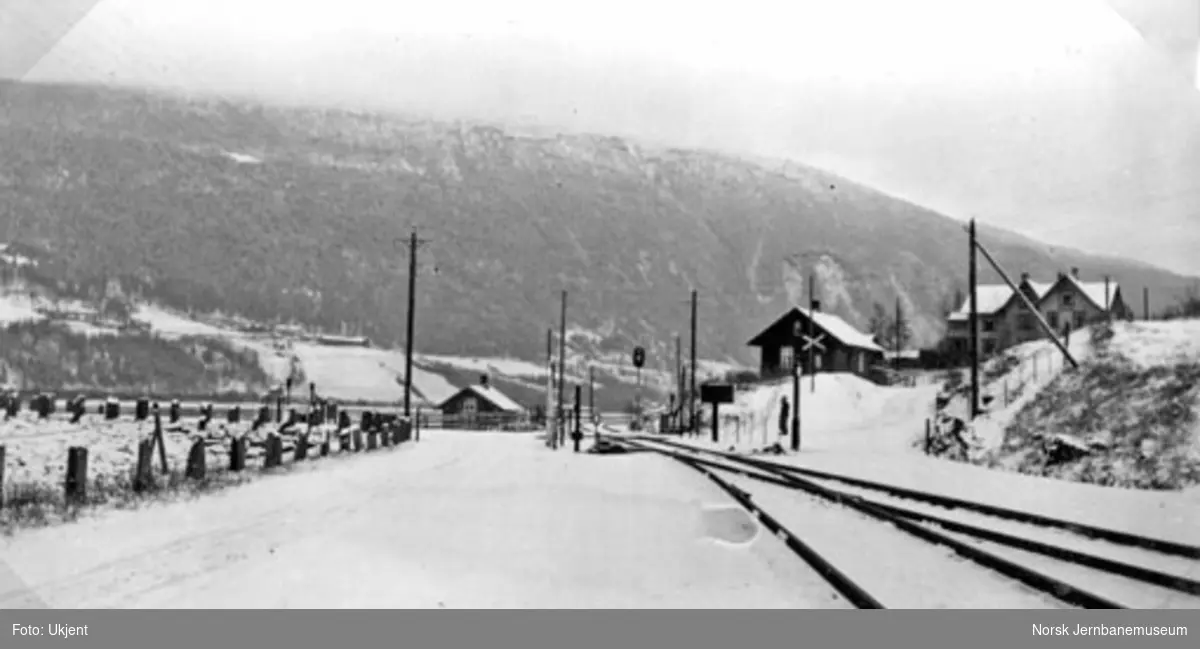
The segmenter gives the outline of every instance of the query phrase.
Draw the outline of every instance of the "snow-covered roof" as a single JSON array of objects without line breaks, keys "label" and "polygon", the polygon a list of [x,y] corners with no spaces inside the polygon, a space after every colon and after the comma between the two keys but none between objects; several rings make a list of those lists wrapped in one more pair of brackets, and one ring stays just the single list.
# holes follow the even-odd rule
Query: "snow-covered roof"
[{"label": "snow-covered roof", "polygon": [[[1004,307],[1012,297],[1014,292],[1006,283],[997,285],[976,285],[977,312],[982,315],[989,315],[994,314]],[[950,320],[964,320],[969,317],[971,297],[967,296],[958,310],[950,315]]]},{"label": "snow-covered roof", "polygon": [[794,311],[805,317],[810,318],[812,322],[846,346],[873,351],[884,352],[882,348],[877,345],[871,335],[860,331],[837,315],[819,310],[814,313],[812,309],[807,309],[796,306],[774,321],[769,327],[758,334],[748,344],[754,346],[761,345],[759,338],[772,329],[778,326]]},{"label": "snow-covered roof", "polygon": [[838,316],[831,313],[809,309],[796,308],[805,316],[811,318],[813,322],[845,345],[873,351],[883,352],[884,350],[876,344],[872,336],[859,330]]},{"label": "snow-covered roof", "polygon": [[[980,315],[993,315],[1005,307],[1014,296],[1014,291],[1006,284],[990,284],[988,285],[977,285],[977,295],[978,305],[977,310]],[[1032,289],[1039,300],[1043,297],[1054,287],[1056,283],[1025,280],[1026,284]],[[965,321],[969,319],[970,303],[970,297],[968,296],[958,310],[948,315],[948,319],[952,321]]]},{"label": "snow-covered roof", "polygon": [[[1070,275],[1066,275],[1066,279],[1071,282],[1090,300],[1099,308],[1103,310],[1109,309],[1118,289],[1118,283],[1115,281],[1110,281],[1107,285],[1107,290],[1105,282],[1084,282]],[[1106,300],[1106,289],[1107,291],[1107,303]]]},{"label": "snow-covered roof", "polygon": [[[473,384],[463,388],[472,392],[477,396],[490,402],[502,411],[511,412],[522,412],[525,410],[522,406],[494,387],[489,385]],[[461,390],[450,398],[461,394]]]},{"label": "snow-covered roof", "polygon": [[1039,299],[1045,296],[1054,285],[1054,282],[1044,282],[1028,281],[1029,286],[1034,290]]}]

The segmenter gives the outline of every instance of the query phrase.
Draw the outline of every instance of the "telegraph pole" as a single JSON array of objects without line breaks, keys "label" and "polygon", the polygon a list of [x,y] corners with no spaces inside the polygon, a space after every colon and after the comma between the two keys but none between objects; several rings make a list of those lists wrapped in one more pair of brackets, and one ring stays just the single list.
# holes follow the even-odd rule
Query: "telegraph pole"
[{"label": "telegraph pole", "polygon": [[[813,340],[815,335],[814,327],[814,323],[816,309],[815,288],[815,274],[810,272],[809,277],[809,287],[810,309],[808,321],[808,335],[809,339],[808,350],[808,370],[810,374],[810,392],[815,394],[815,368],[814,359],[815,353]],[[798,439],[795,443],[797,446],[794,450],[798,450],[798,443]],[[797,401],[793,406],[799,406]],[[798,399],[798,390],[796,394],[796,399]],[[797,412],[798,417],[798,407]]]},{"label": "telegraph pole", "polygon": [[1110,323],[1112,320],[1111,300],[1110,291],[1110,283],[1111,279],[1109,274],[1104,276],[1105,286],[1105,302],[1106,318]]},{"label": "telegraph pole", "polygon": [[971,369],[970,403],[969,408],[969,420],[973,421],[979,415],[979,351],[978,328],[977,277],[976,252],[976,223],[973,217],[969,223],[969,295],[968,340]]},{"label": "telegraph pole", "polygon": [[409,267],[406,335],[406,345],[404,410],[406,419],[411,416],[411,400],[415,310],[415,292],[417,269],[417,251],[420,246],[428,242],[428,240],[419,239],[415,227],[411,233],[408,245]]},{"label": "telegraph pole", "polygon": [[559,430],[560,438],[565,432],[563,417],[563,411],[565,376],[565,354],[567,298],[568,292],[563,290],[561,296],[561,309],[560,326],[559,349],[559,381],[557,394],[558,398],[558,402],[556,410],[556,426]]},{"label": "telegraph pole", "polygon": [[545,409],[545,428],[547,436],[547,447],[557,448],[557,434],[553,427],[552,420],[554,413],[554,379],[555,375],[553,349],[553,328],[547,328],[546,333],[546,372],[547,370]]},{"label": "telegraph pole", "polygon": [[676,358],[676,370],[675,377],[677,401],[675,419],[677,426],[682,419],[682,412],[684,381],[682,361],[681,338],[679,334],[675,334]]},{"label": "telegraph pole", "polygon": [[691,368],[689,401],[689,432],[695,432],[698,430],[696,424],[696,405],[695,401],[696,389],[697,347],[697,292],[694,288],[691,292]]},{"label": "telegraph pole", "polygon": [[589,416],[594,426],[597,420],[595,408],[594,394],[595,388],[594,369],[595,369],[593,365],[589,365],[589,402],[588,406],[589,412]]},{"label": "telegraph pole", "polygon": [[1008,276],[983,245],[976,239],[974,249],[978,250],[1001,278],[1031,313],[1048,338],[1057,346],[1064,356],[1065,360],[1071,364],[1073,368],[1078,369],[1078,362],[1071,354],[1066,344],[1058,338],[1058,333],[1049,325],[1033,303]]},{"label": "telegraph pole", "polygon": [[895,356],[894,363],[894,370],[900,371],[900,362],[902,327],[902,315],[900,297],[897,295],[895,306],[895,313],[894,334],[895,338],[894,345]]},{"label": "telegraph pole", "polygon": [[800,448],[800,371],[798,359],[793,355],[792,368],[792,393],[793,397],[791,427],[792,425],[791,445],[792,452],[799,452]]}]

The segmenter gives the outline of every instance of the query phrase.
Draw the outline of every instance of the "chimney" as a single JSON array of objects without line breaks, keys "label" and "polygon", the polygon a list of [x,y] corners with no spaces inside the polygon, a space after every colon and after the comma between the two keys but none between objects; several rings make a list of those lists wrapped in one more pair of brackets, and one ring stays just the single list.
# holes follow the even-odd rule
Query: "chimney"
[{"label": "chimney", "polygon": [[1079,268],[1077,267],[1072,267],[1071,270],[1071,276],[1076,279],[1079,279]]},{"label": "chimney", "polygon": [[484,387],[488,387],[488,375],[484,374],[480,376],[480,385]]},{"label": "chimney", "polygon": [[1060,280],[1065,279],[1067,275],[1064,272],[1060,271],[1057,274],[1057,278]]},{"label": "chimney", "polygon": [[1021,283],[1028,283],[1030,279],[1030,273],[1028,272],[1022,272],[1021,275]]},{"label": "chimney", "polygon": [[811,301],[811,310],[814,312],[820,312],[820,301],[815,299]]}]

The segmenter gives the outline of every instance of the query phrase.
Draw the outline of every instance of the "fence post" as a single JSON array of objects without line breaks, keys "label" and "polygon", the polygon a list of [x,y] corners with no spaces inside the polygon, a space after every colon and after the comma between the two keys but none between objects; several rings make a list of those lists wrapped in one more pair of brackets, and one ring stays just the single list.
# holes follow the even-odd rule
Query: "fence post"
[{"label": "fence post", "polygon": [[352,436],[353,452],[360,452],[364,449],[363,438],[363,432],[361,427],[354,430]]},{"label": "fence post", "polygon": [[88,451],[86,447],[69,447],[68,452],[67,468],[65,486],[67,503],[81,502],[86,498],[87,486],[87,467]]},{"label": "fence post", "polygon": [[152,459],[154,447],[153,438],[140,440],[138,444],[138,450],[133,485],[135,492],[143,492],[149,490],[153,484],[152,463]]},{"label": "fence post", "polygon": [[266,439],[264,447],[264,469],[268,469],[276,467],[281,464],[282,443],[280,436],[275,433],[270,433]]},{"label": "fence post", "polygon": [[0,445],[0,509],[2,509],[4,505],[4,498],[5,494],[4,487],[4,479],[6,455],[6,448],[4,445]]},{"label": "fence post", "polygon": [[320,445],[320,457],[326,457],[330,454],[331,446],[329,437],[327,435]]},{"label": "fence post", "polygon": [[161,467],[161,471],[165,476],[169,471],[165,445],[165,441],[161,421],[161,415],[156,412],[154,416],[154,421],[155,427],[154,438],[158,448]]},{"label": "fence post", "polygon": [[244,470],[246,458],[246,438],[241,436],[233,438],[231,442],[230,455],[230,471],[237,472]]},{"label": "fence post", "polygon": [[70,423],[74,424],[78,424],[86,413],[86,403],[82,396],[78,396],[68,404],[68,408],[71,415]]},{"label": "fence post", "polygon": [[203,480],[206,476],[206,447],[204,439],[197,437],[189,451],[186,469],[186,478],[197,480]]},{"label": "fence post", "polygon": [[301,433],[296,437],[294,453],[294,461],[298,462],[307,459],[308,443],[309,433]]},{"label": "fence post", "polygon": [[377,449],[378,445],[377,432],[373,429],[367,432],[367,438],[366,451],[372,451]]},{"label": "fence post", "polygon": [[932,433],[932,420],[926,417],[925,424],[924,447],[924,454],[926,455],[930,454]]},{"label": "fence post", "polygon": [[581,385],[575,385],[575,400],[573,408],[573,430],[571,434],[573,445],[573,451],[577,453],[580,452],[580,444],[582,439],[581,418]]}]

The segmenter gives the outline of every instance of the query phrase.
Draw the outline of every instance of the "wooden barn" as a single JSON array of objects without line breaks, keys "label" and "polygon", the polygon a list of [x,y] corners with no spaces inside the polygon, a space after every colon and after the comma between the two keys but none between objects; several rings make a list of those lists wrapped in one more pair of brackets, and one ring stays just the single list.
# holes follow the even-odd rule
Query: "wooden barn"
[{"label": "wooden barn", "polygon": [[[884,363],[884,350],[875,343],[871,335],[860,331],[836,315],[820,311],[820,303],[815,300],[811,309],[792,308],[750,340],[747,345],[760,347],[760,375],[766,379],[790,374],[794,363],[798,363],[804,373],[821,372],[848,372],[865,377],[870,377],[874,368]],[[817,344],[813,351],[813,367],[809,367],[809,354],[803,345],[811,329]]]},{"label": "wooden barn", "polygon": [[479,384],[469,385],[463,388],[440,404],[439,408],[445,417],[469,417],[475,415],[502,415],[519,416],[525,414],[525,409],[506,395],[493,386],[489,384],[487,375],[482,375]]}]

